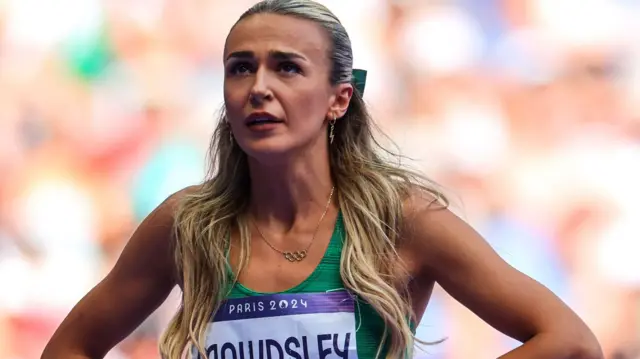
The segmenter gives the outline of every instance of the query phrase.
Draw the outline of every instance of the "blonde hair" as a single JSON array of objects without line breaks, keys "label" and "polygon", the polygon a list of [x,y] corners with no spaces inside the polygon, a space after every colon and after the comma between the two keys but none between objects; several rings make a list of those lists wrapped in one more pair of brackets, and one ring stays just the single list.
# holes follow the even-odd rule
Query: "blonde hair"
[{"label": "blonde hair", "polygon": [[[397,359],[411,354],[415,339],[409,323],[416,321],[408,292],[408,275],[399,271],[399,257],[396,249],[403,216],[403,202],[417,189],[431,194],[446,206],[447,201],[431,182],[417,173],[401,167],[398,162],[386,160],[379,150],[384,150],[374,137],[374,126],[360,93],[355,91],[344,117],[335,124],[335,138],[330,148],[330,167],[344,221],[346,236],[341,258],[340,271],[345,288],[354,293],[373,307],[385,323],[385,329],[378,348],[378,358],[387,345],[386,358]],[[181,357],[187,349],[196,347],[202,356],[206,357],[203,345],[207,325],[233,286],[235,279],[229,276],[226,250],[229,246],[229,233],[235,225],[240,231],[240,253],[239,272],[246,266],[250,252],[250,231],[245,215],[249,199],[250,177],[247,156],[231,137],[231,130],[225,121],[226,115],[223,109],[209,148],[211,165],[207,179],[197,192],[187,195],[177,210],[175,258],[183,285],[182,304],[161,339],[160,351],[164,358],[174,359]],[[329,80],[332,85],[351,81],[353,57],[350,40],[345,29],[335,15],[322,5],[309,0],[266,0],[255,5],[242,15],[238,22],[254,14],[271,13],[296,17],[316,22],[326,30],[332,45],[329,55],[332,65]]]}]

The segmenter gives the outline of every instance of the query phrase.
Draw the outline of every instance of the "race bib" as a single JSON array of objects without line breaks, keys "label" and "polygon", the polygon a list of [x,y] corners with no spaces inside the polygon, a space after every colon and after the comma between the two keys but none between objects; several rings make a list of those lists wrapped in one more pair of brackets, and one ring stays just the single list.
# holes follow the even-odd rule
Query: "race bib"
[{"label": "race bib", "polygon": [[[207,330],[205,348],[208,359],[357,359],[356,333],[354,300],[347,291],[338,292],[291,294],[277,294],[227,300],[219,310]],[[201,357],[194,352],[194,357]]]}]

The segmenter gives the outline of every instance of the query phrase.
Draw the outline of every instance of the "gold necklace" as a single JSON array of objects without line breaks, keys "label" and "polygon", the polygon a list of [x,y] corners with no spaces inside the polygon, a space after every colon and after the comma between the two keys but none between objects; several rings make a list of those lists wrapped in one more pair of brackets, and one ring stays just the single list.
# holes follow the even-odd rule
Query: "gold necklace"
[{"label": "gold necklace", "polygon": [[256,222],[251,217],[251,220],[257,231],[261,237],[270,248],[284,256],[284,258],[290,262],[299,262],[303,260],[307,257],[308,251],[313,243],[318,232],[320,225],[326,214],[331,203],[332,197],[334,193],[335,186],[331,188],[331,192],[323,213],[318,222],[312,237],[309,243],[305,249],[296,251],[283,251],[277,248],[268,241],[259,228]]}]

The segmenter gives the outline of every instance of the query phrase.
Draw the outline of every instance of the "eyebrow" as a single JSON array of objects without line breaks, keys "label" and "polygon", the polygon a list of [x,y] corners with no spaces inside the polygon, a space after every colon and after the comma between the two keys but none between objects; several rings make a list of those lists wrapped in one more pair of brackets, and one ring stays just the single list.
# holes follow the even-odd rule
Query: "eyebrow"
[{"label": "eyebrow", "polygon": [[[300,54],[293,52],[280,51],[276,50],[271,50],[273,51],[269,51],[269,57],[271,57],[280,60],[285,60],[298,59],[302,60],[307,61],[306,57]],[[238,51],[232,53],[228,55],[226,60],[235,59],[251,59],[255,57],[254,51]]]}]

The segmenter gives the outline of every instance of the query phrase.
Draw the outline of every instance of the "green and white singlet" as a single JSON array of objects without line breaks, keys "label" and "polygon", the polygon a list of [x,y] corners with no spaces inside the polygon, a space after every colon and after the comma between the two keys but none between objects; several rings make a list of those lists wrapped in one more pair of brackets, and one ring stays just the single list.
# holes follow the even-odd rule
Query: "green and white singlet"
[{"label": "green and white singlet", "polygon": [[226,300],[215,315],[207,330],[205,348],[208,359],[361,359],[374,359],[384,331],[384,323],[372,307],[345,290],[340,274],[340,260],[345,234],[342,215],[339,214],[329,245],[321,261],[314,271],[305,281],[286,291],[274,293],[258,293],[240,284],[235,284]]}]

